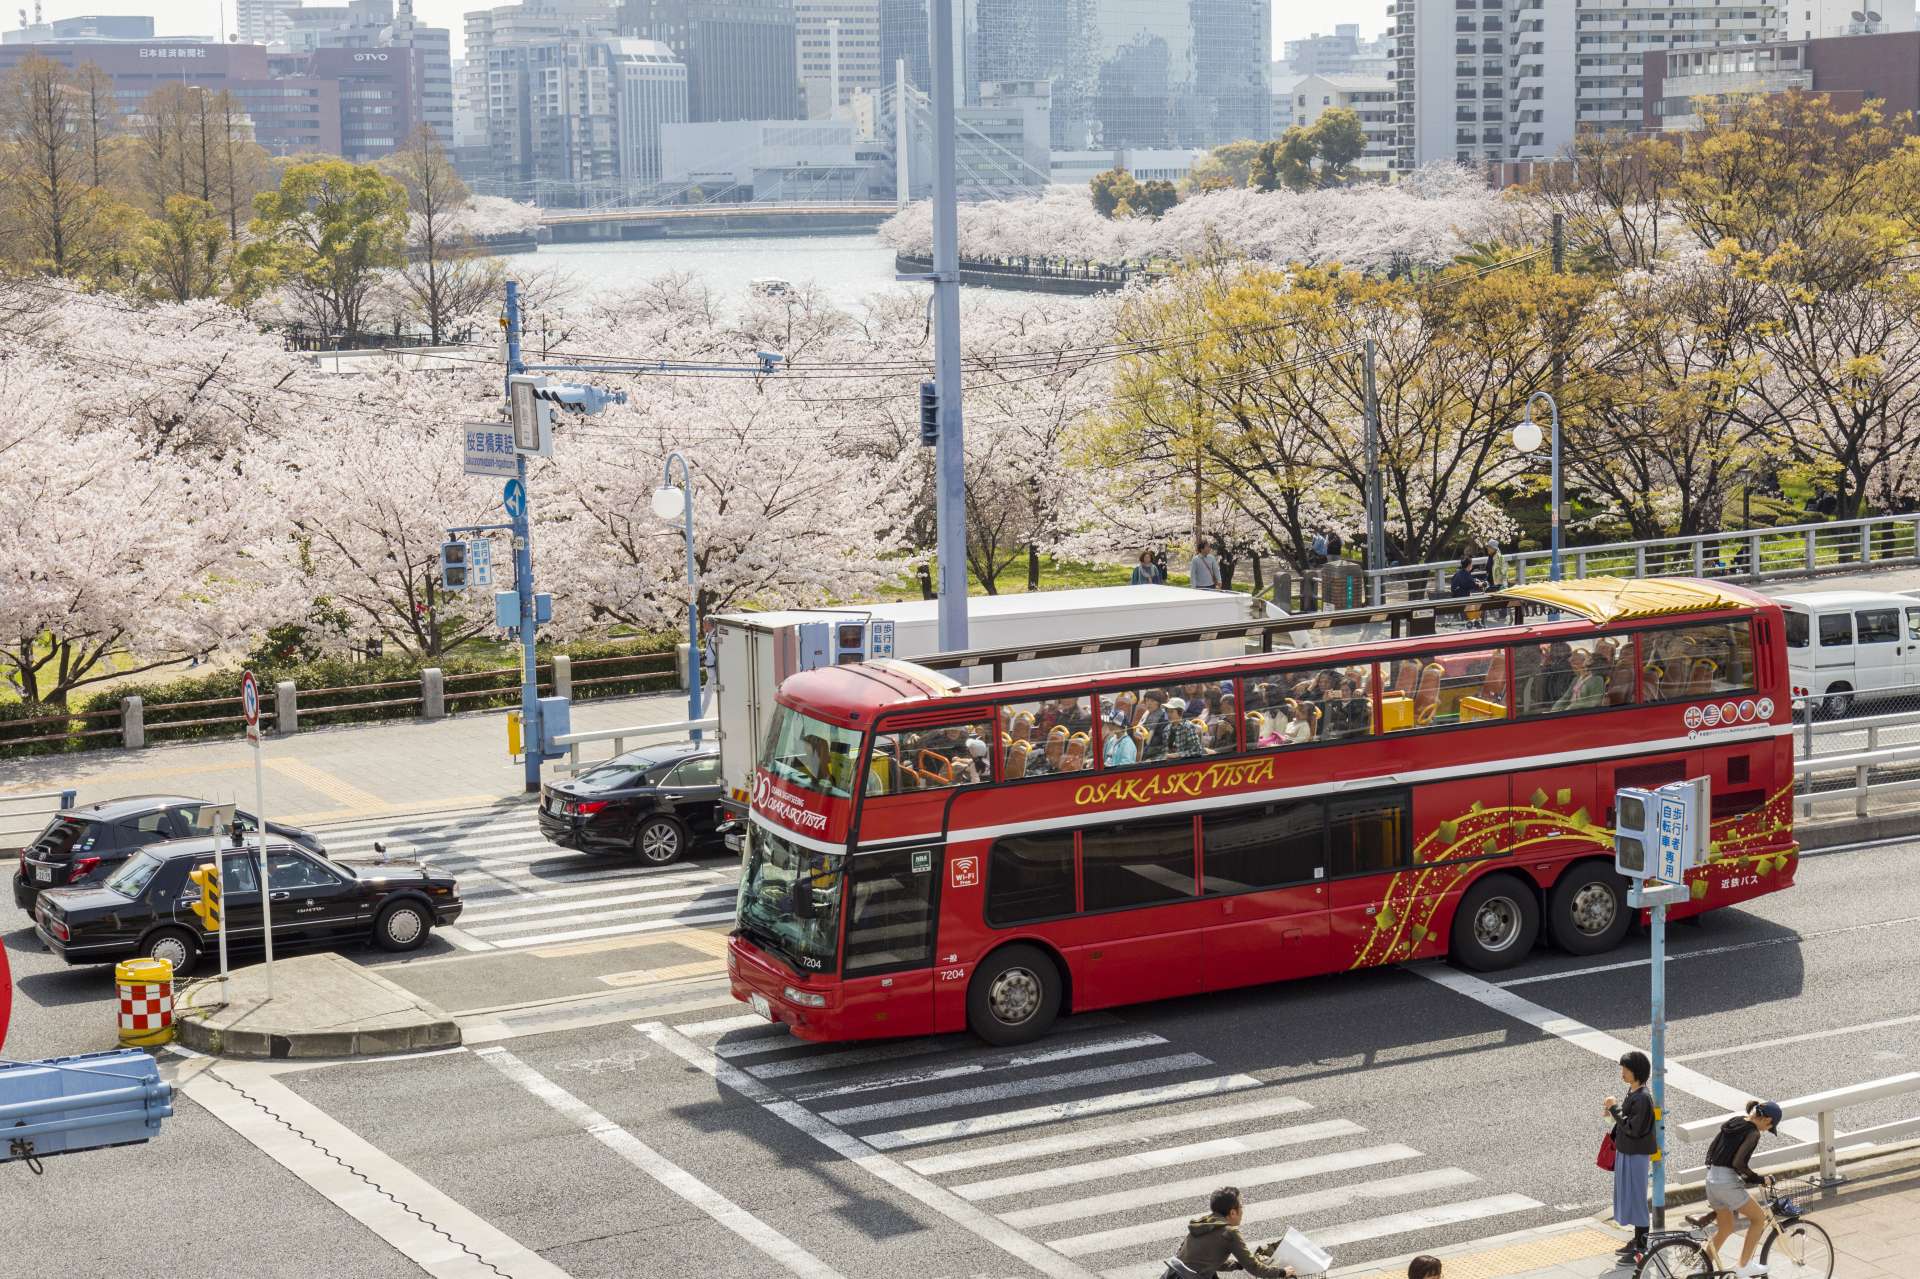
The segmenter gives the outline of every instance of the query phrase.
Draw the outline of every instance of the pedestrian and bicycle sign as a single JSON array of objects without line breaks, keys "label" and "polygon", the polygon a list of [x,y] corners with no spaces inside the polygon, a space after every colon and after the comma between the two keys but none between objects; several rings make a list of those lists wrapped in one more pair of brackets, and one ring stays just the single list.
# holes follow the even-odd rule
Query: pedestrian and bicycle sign
[{"label": "pedestrian and bicycle sign", "polygon": [[258,748],[261,741],[259,722],[259,702],[257,682],[252,672],[248,671],[243,674],[241,689],[241,697],[246,726],[246,740]]}]

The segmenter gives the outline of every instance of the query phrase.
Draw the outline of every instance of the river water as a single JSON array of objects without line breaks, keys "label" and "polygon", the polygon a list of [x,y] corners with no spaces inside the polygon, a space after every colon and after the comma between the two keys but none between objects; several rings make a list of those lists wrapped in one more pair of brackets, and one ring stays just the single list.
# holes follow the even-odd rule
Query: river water
[{"label": "river water", "polygon": [[775,276],[797,285],[811,280],[822,286],[833,302],[846,309],[856,306],[865,296],[894,286],[894,254],[875,234],[847,235],[683,238],[596,244],[543,244],[536,254],[512,258],[514,268],[558,268],[572,276],[583,299],[615,292],[672,272],[690,272],[703,277],[727,310],[737,307],[747,298],[751,281]]}]

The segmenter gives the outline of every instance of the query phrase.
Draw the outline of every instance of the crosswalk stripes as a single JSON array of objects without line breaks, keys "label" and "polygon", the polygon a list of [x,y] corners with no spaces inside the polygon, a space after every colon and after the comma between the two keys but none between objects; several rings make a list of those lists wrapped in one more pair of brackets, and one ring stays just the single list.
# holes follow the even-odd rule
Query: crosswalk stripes
[{"label": "crosswalk stripes", "polygon": [[1427,1232],[1537,1211],[1544,1205],[1520,1193],[1494,1193],[1471,1171],[1436,1160],[1410,1145],[1377,1139],[1352,1119],[1330,1116],[1250,1075],[1222,1072],[1214,1060],[1128,1026],[1109,1013],[1069,1018],[1049,1039],[1019,1049],[992,1049],[958,1036],[842,1044],[810,1044],[748,1013],[673,1025],[753,1101],[790,1118],[799,1112],[859,1150],[897,1159],[899,1168],[978,1210],[1076,1272],[1104,1279],[1156,1279],[1212,1188],[1229,1183],[1250,1191],[1244,1228],[1249,1240],[1271,1238],[1294,1224],[1346,1264],[1419,1247]]},{"label": "crosswalk stripes", "polygon": [[506,950],[597,941],[686,928],[729,924],[734,920],[738,864],[726,856],[698,857],[665,867],[649,867],[620,858],[595,856],[557,847],[542,836],[531,804],[459,814],[357,820],[314,828],[330,854],[360,860],[374,857],[376,840],[395,859],[418,859],[457,875],[466,910],[450,937],[467,949]]}]

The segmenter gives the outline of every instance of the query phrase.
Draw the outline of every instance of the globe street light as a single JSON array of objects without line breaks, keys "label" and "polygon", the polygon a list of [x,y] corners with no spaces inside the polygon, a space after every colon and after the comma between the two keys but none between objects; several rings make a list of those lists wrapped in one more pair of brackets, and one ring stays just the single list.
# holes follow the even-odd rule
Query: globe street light
[{"label": "globe street light", "polygon": [[1512,437],[1515,448],[1524,453],[1533,453],[1542,443],[1541,427],[1532,420],[1533,403],[1537,399],[1545,400],[1551,412],[1550,580],[1561,579],[1561,515],[1562,511],[1561,458],[1561,430],[1557,404],[1553,396],[1545,391],[1535,391],[1527,398],[1524,421],[1514,428]]},{"label": "globe street light", "polygon": [[[700,670],[701,646],[699,627],[691,476],[688,462],[678,450],[669,454],[665,462],[662,485],[654,490],[651,502],[653,514],[665,521],[683,520],[686,551],[686,574],[689,593],[688,614],[689,651],[688,655],[689,721],[698,721],[703,717]],[[681,486],[673,484],[673,468],[677,460],[682,476]],[[700,740],[700,730],[692,729],[689,736],[696,745]]]}]

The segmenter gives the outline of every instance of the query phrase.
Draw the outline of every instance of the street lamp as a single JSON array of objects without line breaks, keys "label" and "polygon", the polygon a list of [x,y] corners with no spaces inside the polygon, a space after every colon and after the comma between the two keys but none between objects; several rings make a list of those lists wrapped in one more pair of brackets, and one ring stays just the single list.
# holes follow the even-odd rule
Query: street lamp
[{"label": "street lamp", "polygon": [[1542,431],[1532,418],[1533,403],[1536,399],[1545,400],[1551,412],[1551,444],[1550,579],[1556,581],[1561,579],[1561,519],[1562,511],[1561,452],[1561,429],[1557,403],[1552,395],[1545,391],[1535,391],[1528,398],[1525,408],[1525,419],[1513,431],[1513,443],[1520,452],[1533,453],[1542,444]]},{"label": "street lamp", "polygon": [[[689,464],[682,453],[675,451],[666,457],[662,485],[653,491],[651,506],[655,515],[665,521],[683,520],[686,551],[686,571],[689,594],[688,614],[689,652],[688,656],[689,720],[698,721],[703,717],[700,672],[701,644],[698,615],[692,486]],[[683,482],[677,487],[673,482],[673,467],[678,461]],[[700,730],[692,729],[689,738],[697,744],[700,740]]]}]

